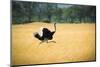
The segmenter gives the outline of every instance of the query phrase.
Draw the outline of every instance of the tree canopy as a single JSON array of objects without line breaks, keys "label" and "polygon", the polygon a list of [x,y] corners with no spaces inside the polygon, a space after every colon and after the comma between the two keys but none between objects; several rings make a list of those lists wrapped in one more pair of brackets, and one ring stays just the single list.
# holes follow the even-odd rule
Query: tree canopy
[{"label": "tree canopy", "polygon": [[67,4],[53,3],[49,3],[37,2],[17,1],[12,1],[12,23],[15,24],[25,23],[36,22],[54,22],[63,23],[61,22],[68,23],[84,23],[82,22],[87,23],[87,22],[90,23],[95,23],[96,21],[96,6],[82,5],[71,5]]}]

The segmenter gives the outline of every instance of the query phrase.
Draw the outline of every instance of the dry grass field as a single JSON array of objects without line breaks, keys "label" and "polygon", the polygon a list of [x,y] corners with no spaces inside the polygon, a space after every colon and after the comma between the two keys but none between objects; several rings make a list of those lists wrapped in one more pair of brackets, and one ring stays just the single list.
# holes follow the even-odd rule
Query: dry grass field
[{"label": "dry grass field", "polygon": [[52,40],[56,41],[56,43],[50,42],[51,43],[46,43],[38,44],[41,42],[33,36],[33,32],[34,32],[38,31],[41,26],[49,28],[50,30],[54,30],[53,24],[47,23],[41,23],[35,22],[37,23],[22,24],[16,25],[12,25],[12,64],[17,65],[35,64],[39,64],[52,63],[69,62],[84,61],[94,61],[95,59],[95,28],[95,24],[64,24],[57,24],[57,30],[55,34],[54,35],[54,39]]}]

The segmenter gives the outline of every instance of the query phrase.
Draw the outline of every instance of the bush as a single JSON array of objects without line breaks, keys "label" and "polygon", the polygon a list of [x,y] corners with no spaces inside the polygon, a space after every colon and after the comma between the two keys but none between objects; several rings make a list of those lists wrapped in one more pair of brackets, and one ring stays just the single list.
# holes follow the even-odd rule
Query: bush
[{"label": "bush", "polygon": [[44,23],[52,23],[48,20],[43,20]]}]

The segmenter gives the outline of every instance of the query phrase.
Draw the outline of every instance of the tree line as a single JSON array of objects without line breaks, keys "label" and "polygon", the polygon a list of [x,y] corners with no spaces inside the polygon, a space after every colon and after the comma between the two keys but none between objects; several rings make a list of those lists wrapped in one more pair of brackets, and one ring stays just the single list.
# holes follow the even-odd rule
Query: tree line
[{"label": "tree line", "polygon": [[71,5],[67,4],[53,3],[49,3],[37,2],[33,2],[17,1],[12,1],[12,23],[15,24],[25,23],[36,22],[45,22],[49,23],[52,22],[67,23],[84,23],[82,22],[87,23],[95,23],[96,21],[96,6],[82,5]]}]

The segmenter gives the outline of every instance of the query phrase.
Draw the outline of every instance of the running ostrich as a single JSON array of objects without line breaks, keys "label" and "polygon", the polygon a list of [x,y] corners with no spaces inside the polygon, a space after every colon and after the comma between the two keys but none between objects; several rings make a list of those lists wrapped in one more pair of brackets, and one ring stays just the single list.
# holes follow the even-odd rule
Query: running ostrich
[{"label": "running ostrich", "polygon": [[[40,44],[44,42],[47,42],[48,44],[48,40],[52,40],[53,38],[53,36],[56,31],[56,23],[54,23],[54,31],[51,31],[47,28],[45,28],[41,27],[39,32],[35,32],[34,35],[34,37],[40,40],[41,41]],[[53,42],[55,43],[55,41],[50,41]]]}]

